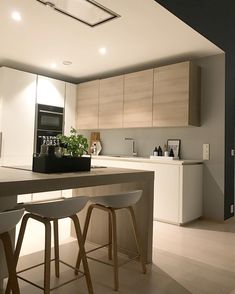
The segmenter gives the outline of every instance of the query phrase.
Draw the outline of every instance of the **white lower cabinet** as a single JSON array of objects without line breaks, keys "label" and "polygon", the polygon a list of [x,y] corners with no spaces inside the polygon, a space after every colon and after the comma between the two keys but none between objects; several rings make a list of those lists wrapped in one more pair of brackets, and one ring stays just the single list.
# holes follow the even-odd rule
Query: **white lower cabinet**
[{"label": "white lower cabinet", "polygon": [[165,222],[181,225],[198,218],[202,215],[202,188],[203,166],[202,162],[198,161],[175,161],[171,163],[165,162],[158,162],[147,159],[146,160],[137,158],[133,160],[133,157],[129,160],[126,158],[117,158],[97,156],[92,158],[92,165],[96,166],[119,167],[124,168],[154,171],[155,175],[154,184],[154,219]]}]

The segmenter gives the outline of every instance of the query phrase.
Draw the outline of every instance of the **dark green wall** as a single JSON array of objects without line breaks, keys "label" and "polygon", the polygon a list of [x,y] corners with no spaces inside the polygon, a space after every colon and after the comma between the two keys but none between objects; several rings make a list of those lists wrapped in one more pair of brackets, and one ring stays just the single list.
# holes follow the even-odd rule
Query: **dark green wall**
[{"label": "dark green wall", "polygon": [[230,211],[230,205],[234,203],[234,159],[231,155],[231,151],[234,147],[235,119],[235,0],[154,0],[156,1],[194,29],[225,51],[226,56],[225,91],[225,162],[225,179],[224,218],[226,219],[234,215]]}]

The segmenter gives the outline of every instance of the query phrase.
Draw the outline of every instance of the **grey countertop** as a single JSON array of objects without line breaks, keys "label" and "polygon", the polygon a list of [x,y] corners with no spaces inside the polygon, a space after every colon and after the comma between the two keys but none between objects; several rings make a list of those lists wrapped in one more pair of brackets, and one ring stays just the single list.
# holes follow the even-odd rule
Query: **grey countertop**
[{"label": "grey countertop", "polygon": [[96,168],[86,172],[60,173],[47,174],[41,173],[36,173],[23,167],[0,167],[0,196],[8,196],[22,194],[68,189],[83,187],[95,186],[135,181],[144,180],[152,180],[154,177],[154,173],[150,171],[145,171],[120,168]]}]

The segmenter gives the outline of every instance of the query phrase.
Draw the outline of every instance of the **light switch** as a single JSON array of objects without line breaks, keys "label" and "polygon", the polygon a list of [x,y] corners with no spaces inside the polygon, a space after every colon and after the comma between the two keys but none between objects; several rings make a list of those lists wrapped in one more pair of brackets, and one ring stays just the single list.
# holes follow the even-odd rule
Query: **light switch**
[{"label": "light switch", "polygon": [[209,160],[210,158],[210,145],[208,144],[203,144],[203,160]]}]

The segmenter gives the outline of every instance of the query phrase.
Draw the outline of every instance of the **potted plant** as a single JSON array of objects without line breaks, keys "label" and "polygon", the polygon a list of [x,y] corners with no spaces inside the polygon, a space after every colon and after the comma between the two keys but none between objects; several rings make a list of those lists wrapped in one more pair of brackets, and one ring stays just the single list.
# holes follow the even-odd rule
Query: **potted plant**
[{"label": "potted plant", "polygon": [[71,126],[70,136],[61,135],[57,135],[61,145],[67,150],[63,156],[58,157],[56,153],[52,156],[36,157],[33,158],[33,171],[38,172],[46,173],[65,172],[90,171],[91,158],[88,154],[88,144],[87,140],[84,136],[77,133],[76,129]]},{"label": "potted plant", "polygon": [[66,150],[67,151],[65,155],[67,155],[73,157],[80,157],[85,154],[88,154],[88,143],[87,138],[86,138],[82,135],[77,133],[77,131],[75,128],[71,127],[70,134],[70,136],[66,136],[61,134],[57,135],[57,138],[60,140],[61,144]]}]

